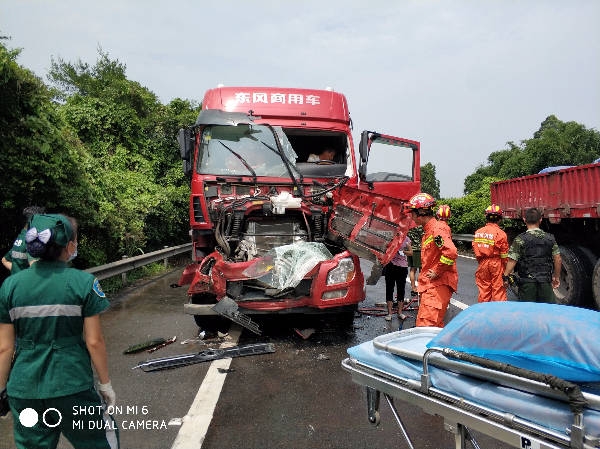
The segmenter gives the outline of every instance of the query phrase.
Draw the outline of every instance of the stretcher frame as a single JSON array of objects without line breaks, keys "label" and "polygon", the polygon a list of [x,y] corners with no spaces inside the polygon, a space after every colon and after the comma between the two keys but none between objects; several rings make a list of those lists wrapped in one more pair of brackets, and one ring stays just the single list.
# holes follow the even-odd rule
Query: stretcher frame
[{"label": "stretcher frame", "polygon": [[[382,394],[390,407],[395,418],[409,447],[414,448],[413,444],[399,414],[394,405],[394,399],[408,402],[422,409],[425,413],[442,417],[445,429],[454,434],[455,442],[455,449],[465,449],[468,440],[475,449],[479,449],[478,445],[469,429],[488,435],[515,448],[528,449],[600,449],[600,437],[586,434],[583,413],[573,412],[572,422],[567,433],[562,433],[510,413],[500,412],[494,409],[432,386],[429,374],[429,364],[455,372],[463,366],[467,376],[486,376],[494,382],[506,381],[509,387],[517,388],[552,398],[561,397],[561,393],[539,382],[513,375],[506,375],[500,372],[472,365],[441,357],[439,348],[421,353],[423,370],[420,380],[405,378],[362,362],[352,357],[342,360],[342,367],[351,374],[353,382],[366,387],[368,418],[373,425],[378,425],[380,420],[379,407]],[[588,403],[592,403],[594,409],[600,409],[600,396],[582,393]],[[380,349],[386,348],[385,335],[382,339],[375,339],[374,345]],[[416,328],[403,331],[420,332],[427,328]],[[413,361],[418,354],[403,354]]]}]

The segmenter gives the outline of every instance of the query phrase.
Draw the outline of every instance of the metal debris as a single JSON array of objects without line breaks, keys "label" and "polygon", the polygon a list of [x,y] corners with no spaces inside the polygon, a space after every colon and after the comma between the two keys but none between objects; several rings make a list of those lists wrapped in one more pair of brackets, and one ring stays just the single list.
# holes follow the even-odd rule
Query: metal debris
[{"label": "metal debris", "polygon": [[218,348],[215,349],[211,348],[195,353],[171,356],[158,359],[153,359],[141,362],[131,369],[141,368],[143,371],[148,372],[169,369],[213,360],[253,355],[258,355],[275,352],[275,346],[271,343],[260,343],[258,344],[250,344],[227,348],[222,349]]}]

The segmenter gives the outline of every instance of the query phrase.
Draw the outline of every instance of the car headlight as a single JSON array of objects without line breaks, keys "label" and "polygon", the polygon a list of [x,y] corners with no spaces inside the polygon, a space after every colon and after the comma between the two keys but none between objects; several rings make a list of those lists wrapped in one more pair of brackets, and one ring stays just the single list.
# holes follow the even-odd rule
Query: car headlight
[{"label": "car headlight", "polygon": [[326,284],[329,285],[344,283],[348,282],[353,278],[355,269],[354,264],[352,258],[345,258],[340,260],[337,267],[329,271],[327,278]]}]

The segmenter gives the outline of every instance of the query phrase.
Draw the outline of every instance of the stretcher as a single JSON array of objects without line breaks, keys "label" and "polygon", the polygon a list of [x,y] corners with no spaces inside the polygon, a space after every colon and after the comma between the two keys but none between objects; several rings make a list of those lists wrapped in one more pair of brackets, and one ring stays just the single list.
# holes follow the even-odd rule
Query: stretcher
[{"label": "stretcher", "polygon": [[547,449],[570,448],[587,449],[600,448],[600,383],[587,382],[581,385],[548,375],[460,352],[453,349],[427,346],[443,329],[422,327],[407,329],[379,336],[374,339],[348,349],[349,357],[342,361],[342,367],[350,373],[354,382],[366,388],[368,419],[374,426],[380,422],[379,406],[382,394],[390,408],[409,447],[414,447],[408,432],[394,404],[394,399],[408,402],[421,408],[426,413],[443,417],[445,429],[454,433],[455,449],[464,449],[469,441],[474,448],[479,448],[471,430],[493,437],[511,447],[526,449]]}]

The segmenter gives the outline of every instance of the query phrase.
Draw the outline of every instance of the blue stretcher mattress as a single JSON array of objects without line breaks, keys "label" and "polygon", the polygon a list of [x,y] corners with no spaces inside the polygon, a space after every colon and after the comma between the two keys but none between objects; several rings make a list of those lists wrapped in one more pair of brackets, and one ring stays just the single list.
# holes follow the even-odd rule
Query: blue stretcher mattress
[{"label": "blue stretcher mattress", "polygon": [[[557,393],[547,395],[514,388],[514,376],[506,374],[507,382],[503,384],[503,374],[496,371],[494,376],[485,376],[486,370],[479,371],[472,364],[459,361],[451,361],[451,369],[439,368],[448,360],[440,354],[433,354],[429,366],[432,387],[498,412],[514,414],[520,418],[543,427],[565,434],[573,423],[573,414],[566,400],[562,401]],[[347,352],[351,358],[363,365],[387,377],[392,376],[403,379],[420,382],[423,371],[423,357],[430,341],[438,336],[443,329],[437,328],[413,328],[380,336],[370,341],[348,348]],[[586,435],[600,436],[600,384],[580,385],[585,396],[592,399],[583,414]],[[460,370],[463,364],[466,370]]]}]

